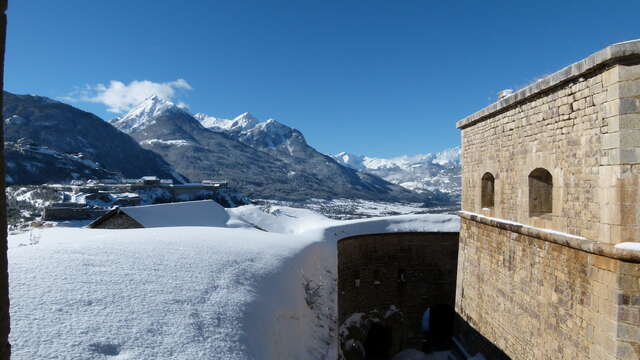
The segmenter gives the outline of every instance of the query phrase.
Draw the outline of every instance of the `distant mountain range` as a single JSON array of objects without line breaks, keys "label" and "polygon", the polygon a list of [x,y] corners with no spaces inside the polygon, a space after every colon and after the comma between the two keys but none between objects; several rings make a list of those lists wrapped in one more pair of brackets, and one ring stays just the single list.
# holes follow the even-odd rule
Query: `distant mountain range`
[{"label": "distant mountain range", "polygon": [[229,180],[250,197],[257,198],[300,200],[312,198],[358,198],[374,200],[417,201],[427,201],[438,202],[447,200],[431,194],[419,194],[386,181],[378,177],[340,165],[331,157],[320,153],[307,144],[302,133],[272,119],[261,122],[248,113],[243,114],[232,120],[223,119],[200,114],[193,116],[177,105],[157,97],[151,97],[123,116],[109,121],[112,125],[131,136],[144,147],[161,155],[180,172],[194,181],[209,179],[222,179]]},{"label": "distant mountain range", "polygon": [[[200,113],[193,115],[181,107],[158,97],[150,97],[123,116],[107,121],[63,103],[39,96],[5,94],[3,111],[5,124],[8,182],[18,184],[67,181],[78,178],[96,178],[112,176],[135,177],[154,175],[179,181],[227,180],[236,188],[251,198],[294,200],[345,198],[390,201],[422,202],[428,205],[450,204],[456,195],[454,177],[456,166],[454,153],[451,160],[444,161],[446,155],[412,157],[403,162],[398,159],[376,159],[343,154],[333,157],[322,154],[309,145],[301,132],[271,119],[262,122],[247,112],[233,119],[217,118]],[[373,165],[377,161],[386,165]]]},{"label": "distant mountain range", "polygon": [[358,155],[342,152],[333,156],[337,161],[346,166],[378,176],[390,182],[420,193],[434,191],[441,191],[459,197],[461,189],[461,174],[460,147],[455,147],[433,154],[423,154],[411,156],[403,156],[391,158],[377,158]]}]

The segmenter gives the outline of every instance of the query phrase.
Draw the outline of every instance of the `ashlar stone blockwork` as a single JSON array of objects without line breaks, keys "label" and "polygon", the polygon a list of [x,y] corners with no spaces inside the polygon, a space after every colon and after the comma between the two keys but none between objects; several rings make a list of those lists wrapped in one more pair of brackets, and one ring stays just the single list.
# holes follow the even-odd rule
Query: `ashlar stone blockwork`
[{"label": "ashlar stone blockwork", "polygon": [[594,254],[469,220],[463,219],[461,227],[456,304],[456,311],[475,329],[493,342],[513,359],[640,359],[640,264],[620,260]]},{"label": "ashlar stone blockwork", "polygon": [[429,233],[396,233],[363,235],[346,238],[339,241],[337,246],[338,256],[338,319],[340,326],[355,313],[370,314],[377,312],[384,315],[392,308],[402,315],[402,321],[393,331],[393,353],[412,346],[420,347],[422,314],[430,307],[437,305],[448,305],[453,309],[456,287],[456,274],[458,255],[458,233],[433,232]]},{"label": "ashlar stone blockwork", "polygon": [[[615,244],[640,241],[640,40],[610,46],[537,82],[458,122],[462,140],[462,220],[455,310],[467,323],[514,359],[640,359],[640,257],[637,252],[615,248]],[[484,173],[495,175],[494,207],[483,207]]]},{"label": "ashlar stone blockwork", "polygon": [[[459,123],[462,133],[463,190],[462,209],[522,223],[551,229],[610,243],[629,241],[640,241],[640,211],[638,189],[640,182],[640,42],[636,42],[637,54],[626,55],[618,64],[613,58],[585,72],[488,114],[469,123],[466,119]],[[553,178],[552,202],[554,206],[548,216],[540,217],[536,212],[530,213],[529,174],[536,168],[547,169]],[[495,206],[489,209],[482,206],[482,177],[488,171],[501,181],[495,189]]]}]

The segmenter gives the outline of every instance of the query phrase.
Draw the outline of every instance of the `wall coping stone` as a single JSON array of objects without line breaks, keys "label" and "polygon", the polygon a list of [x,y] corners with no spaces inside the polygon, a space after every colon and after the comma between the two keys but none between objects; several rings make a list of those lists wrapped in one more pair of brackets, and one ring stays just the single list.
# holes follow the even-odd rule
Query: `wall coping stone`
[{"label": "wall coping stone", "polygon": [[337,240],[338,243],[347,240],[356,240],[359,238],[365,238],[375,236],[379,236],[390,235],[392,236],[399,235],[403,236],[420,234],[423,235],[430,235],[441,234],[448,235],[459,234],[459,231],[403,231],[401,232],[387,232],[369,233],[353,235],[348,236],[341,238]]},{"label": "wall coping stone", "polygon": [[547,229],[535,227],[497,218],[490,217],[466,211],[459,211],[458,214],[461,218],[472,221],[528,236],[537,238],[541,240],[572,248],[592,254],[629,262],[640,263],[640,251],[617,248],[613,245],[597,241],[591,240],[578,236]]},{"label": "wall coping stone", "polygon": [[583,59],[539,80],[496,102],[457,122],[455,127],[462,129],[476,124],[489,118],[494,114],[506,108],[522,102],[531,97],[560,84],[578,77],[583,74],[597,68],[606,66],[624,58],[635,56],[640,57],[640,39],[636,39],[611,45]]}]

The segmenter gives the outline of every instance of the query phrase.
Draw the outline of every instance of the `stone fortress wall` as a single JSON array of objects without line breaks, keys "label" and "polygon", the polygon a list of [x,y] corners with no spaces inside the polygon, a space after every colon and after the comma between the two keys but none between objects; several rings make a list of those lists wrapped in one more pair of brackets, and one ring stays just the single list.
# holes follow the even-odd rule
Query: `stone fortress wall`
[{"label": "stone fortress wall", "polygon": [[640,352],[640,253],[613,247],[620,242],[640,242],[639,184],[640,180],[640,40],[613,45],[551,75],[458,122],[462,138],[463,188],[456,310],[463,319],[514,359],[639,359]]},{"label": "stone fortress wall", "polygon": [[343,239],[338,242],[338,300],[339,324],[343,324],[348,317],[355,313],[371,314],[377,312],[382,319],[393,305],[402,315],[401,324],[394,324],[392,331],[393,342],[390,355],[402,349],[412,346],[420,348],[422,315],[428,307],[441,304],[454,306],[458,252],[458,232],[426,232],[424,233],[393,233],[355,236]]}]

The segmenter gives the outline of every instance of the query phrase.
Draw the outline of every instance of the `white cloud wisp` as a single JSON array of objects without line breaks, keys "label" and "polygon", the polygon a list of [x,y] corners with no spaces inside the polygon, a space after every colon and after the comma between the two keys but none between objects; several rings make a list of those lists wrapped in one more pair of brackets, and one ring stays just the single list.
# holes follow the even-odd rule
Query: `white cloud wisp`
[{"label": "white cloud wisp", "polygon": [[115,113],[121,113],[129,110],[149,97],[155,95],[166,100],[172,100],[177,94],[178,90],[192,90],[191,85],[185,80],[180,78],[174,81],[161,83],[145,80],[136,80],[132,81],[128,84],[115,80],[111,80],[108,85],[98,84],[94,86],[88,85],[83,89],[78,89],[62,99],[70,101],[84,101],[88,102],[101,103],[107,106],[107,111]]}]

